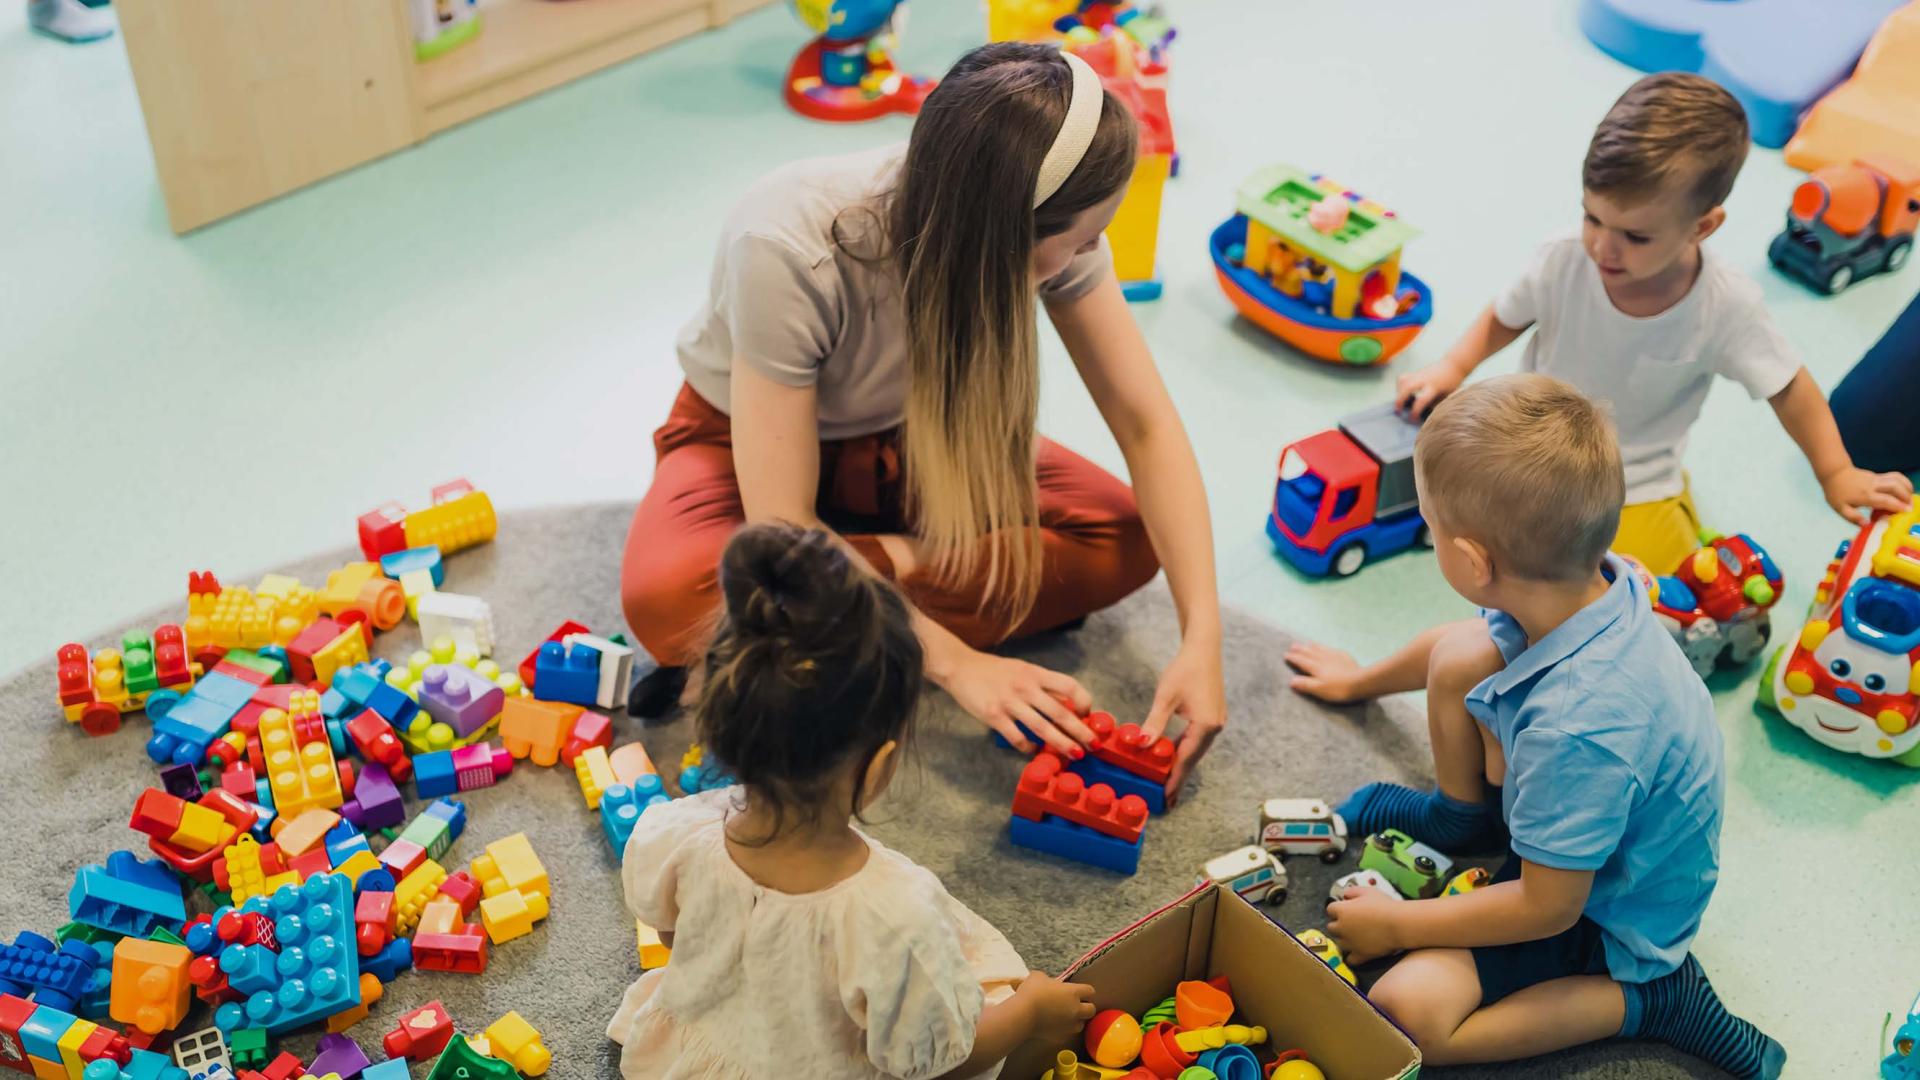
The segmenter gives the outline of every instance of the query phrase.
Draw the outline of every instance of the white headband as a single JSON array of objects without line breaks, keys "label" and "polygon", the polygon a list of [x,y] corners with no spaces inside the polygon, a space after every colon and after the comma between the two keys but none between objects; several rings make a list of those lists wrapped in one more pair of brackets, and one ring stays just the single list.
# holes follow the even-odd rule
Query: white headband
[{"label": "white headband", "polygon": [[1062,55],[1073,74],[1072,94],[1063,122],[1042,162],[1035,188],[1033,207],[1038,208],[1056,193],[1081,162],[1095,133],[1102,112],[1104,91],[1100,78],[1086,61],[1073,53],[1062,51]]}]

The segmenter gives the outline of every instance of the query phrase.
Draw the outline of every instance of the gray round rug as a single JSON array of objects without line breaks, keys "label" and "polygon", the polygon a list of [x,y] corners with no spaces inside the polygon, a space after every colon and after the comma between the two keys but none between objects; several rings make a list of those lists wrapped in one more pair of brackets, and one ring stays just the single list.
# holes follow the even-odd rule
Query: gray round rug
[{"label": "gray round rug", "polygon": [[[1127,878],[1014,847],[1005,836],[1011,795],[1021,763],[939,693],[930,691],[906,771],[874,814],[869,830],[937,874],[953,894],[1005,932],[1031,966],[1054,972],[1135,919],[1186,892],[1205,859],[1248,842],[1260,800],[1278,796],[1340,797],[1370,779],[1431,784],[1424,716],[1402,702],[1333,710],[1292,694],[1281,659],[1289,637],[1266,622],[1231,610],[1226,615],[1226,679],[1231,721],[1176,809],[1148,823],[1139,872]],[[617,1076],[618,1048],[604,1038],[604,1025],[638,968],[631,920],[622,909],[616,861],[570,770],[520,763],[503,784],[460,796],[469,811],[467,829],[442,861],[450,870],[467,864],[488,842],[516,831],[528,832],[552,879],[552,915],[529,936],[499,946],[484,976],[413,972],[399,976],[353,1035],[377,1061],[381,1036],[404,1010],[441,999],[462,1031],[475,1032],[512,1008],[540,1029],[554,1057],[553,1077]],[[47,641],[47,660],[0,681],[0,728],[12,737],[0,767],[0,815],[14,844],[0,866],[0,941],[25,928],[48,936],[67,920],[66,898],[76,868],[122,848],[146,855],[145,838],[126,826],[135,796],[157,776],[143,752],[148,722],[136,716],[117,735],[94,740],[62,721],[55,697],[53,651],[64,639]],[[449,558],[445,589],[482,596],[492,605],[502,666],[511,666],[565,618],[605,633],[624,628],[618,602],[618,555],[632,507],[599,504],[505,514],[494,543]],[[1075,631],[1019,643],[1012,652],[1080,678],[1101,706],[1126,722],[1146,715],[1157,672],[1178,642],[1173,608],[1158,582]],[[1692,1059],[1651,1044],[1610,1042],[1510,1066],[1424,1071],[1449,1077],[1669,1078],[1721,1075]],[[1321,905],[1334,876],[1352,870],[1352,855],[1335,867],[1299,857],[1288,862],[1292,893],[1271,915],[1294,930],[1325,925]],[[640,739],[664,771],[676,764],[690,737],[684,719],[648,726],[616,715],[615,744]],[[85,640],[91,649],[117,643],[119,632],[184,619],[187,566],[181,568],[182,601]],[[343,549],[273,569],[315,584],[359,552]],[[421,643],[409,622],[378,639],[376,653],[400,662]],[[309,1059],[314,1033],[284,1039],[283,1048]],[[215,567],[228,582],[252,584],[259,576]],[[206,1010],[198,1006],[181,1031],[205,1026]]]}]

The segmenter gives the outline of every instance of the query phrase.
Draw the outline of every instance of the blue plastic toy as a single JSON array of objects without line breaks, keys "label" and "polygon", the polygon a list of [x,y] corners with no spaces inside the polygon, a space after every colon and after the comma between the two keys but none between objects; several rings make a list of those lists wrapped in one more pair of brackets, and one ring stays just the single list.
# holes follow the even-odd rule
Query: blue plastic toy
[{"label": "blue plastic toy", "polygon": [[227,733],[234,717],[251,699],[257,688],[253,683],[217,672],[209,672],[198,681],[186,695],[155,712],[154,702],[150,699],[146,709],[155,730],[146,747],[149,757],[158,764],[199,764],[211,742]]},{"label": "blue plastic toy", "polygon": [[1212,1073],[1220,1080],[1260,1080],[1262,1075],[1260,1063],[1254,1052],[1244,1045],[1231,1044],[1202,1052],[1196,1064]]},{"label": "blue plastic toy", "polygon": [[671,801],[665,792],[663,782],[658,775],[646,775],[639,778],[633,785],[617,784],[606,789],[602,794],[599,810],[604,833],[617,859],[622,857],[628,840],[641,815],[652,806]]},{"label": "blue plastic toy", "polygon": [[1409,547],[1431,545],[1431,534],[1419,510],[1412,455],[1419,425],[1398,413],[1391,404],[1348,415],[1336,427],[1294,442],[1282,450],[1274,496],[1264,527],[1277,552],[1303,574],[1349,576],[1368,562]]},{"label": "blue plastic toy", "polygon": [[1920,997],[1916,997],[1907,1015],[1895,1034],[1891,1052],[1881,1061],[1880,1074],[1881,1080],[1920,1080]]},{"label": "blue plastic toy", "polygon": [[1130,842],[1051,816],[1037,822],[1015,814],[1009,821],[1009,839],[1016,845],[1125,874],[1137,872],[1141,848],[1140,841]]},{"label": "blue plastic toy", "polygon": [[1698,73],[1726,87],[1746,108],[1754,141],[1765,147],[1783,147],[1796,130],[1802,113],[1848,76],[1879,24],[1908,0],[1582,0],[1579,19],[1583,31],[1602,51],[1642,71],[1678,70]]},{"label": "blue plastic toy", "polygon": [[444,565],[440,548],[436,546],[423,546],[390,553],[382,556],[379,561],[384,576],[397,580],[405,573],[416,570],[429,570],[434,586],[439,587],[444,583]]},{"label": "blue plastic toy", "polygon": [[123,935],[146,937],[160,924],[177,925],[185,920],[185,907],[178,878],[159,860],[141,860],[128,851],[111,852],[104,865],[82,866],[77,872],[68,899],[71,920]]},{"label": "blue plastic toy", "polygon": [[166,1056],[149,1050],[132,1048],[128,1064],[123,1067],[110,1058],[102,1058],[89,1063],[81,1074],[84,1080],[190,1080],[190,1074],[184,1069],[170,1063]]},{"label": "blue plastic toy", "polygon": [[[262,945],[229,945],[221,954],[220,965],[231,981],[236,968],[251,970],[253,952],[263,953],[279,983],[273,988],[254,991],[244,1002],[228,1002],[215,1010],[214,1023],[223,1032],[256,1026],[275,1034],[319,1020],[359,1004],[359,957],[355,946],[354,903],[347,877],[323,873],[297,886],[284,886],[269,897],[252,896],[237,910],[262,913],[272,917],[279,948],[277,953]],[[215,913],[216,922],[227,909]],[[239,951],[244,959],[231,959]]]},{"label": "blue plastic toy", "polygon": [[[75,1010],[89,991],[95,973],[101,966],[101,955],[87,942],[70,940],[59,945],[37,934],[22,930],[11,945],[0,945],[0,992],[31,999],[37,1004],[63,1010]],[[58,1060],[57,1052],[50,1060]]]}]

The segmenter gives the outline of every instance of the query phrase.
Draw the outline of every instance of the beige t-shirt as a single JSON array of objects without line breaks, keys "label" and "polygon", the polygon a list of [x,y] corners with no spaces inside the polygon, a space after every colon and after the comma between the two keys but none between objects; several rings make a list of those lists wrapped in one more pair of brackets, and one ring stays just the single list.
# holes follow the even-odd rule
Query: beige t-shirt
[{"label": "beige t-shirt", "polygon": [[[875,205],[862,206],[893,185],[906,150],[903,143],[860,153],[799,161],[777,169],[754,184],[726,218],[716,253],[707,302],[681,332],[676,348],[689,385],[716,408],[729,412],[730,371],[737,356],[781,384],[818,387],[817,412],[821,439],[846,439],[885,430],[902,423],[909,381],[906,317],[894,264],[876,238],[882,222]],[[1082,297],[1112,273],[1111,253],[1103,236],[1099,249],[1079,255],[1040,289],[1044,301]]]}]

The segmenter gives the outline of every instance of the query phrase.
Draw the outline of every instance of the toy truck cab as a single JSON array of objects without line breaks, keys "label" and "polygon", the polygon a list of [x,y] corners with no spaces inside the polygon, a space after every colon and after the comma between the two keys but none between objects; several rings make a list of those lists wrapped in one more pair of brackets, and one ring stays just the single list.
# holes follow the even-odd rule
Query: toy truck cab
[{"label": "toy truck cab", "polygon": [[1826,295],[1840,292],[1858,278],[1898,270],[1909,258],[1920,217],[1920,169],[1894,158],[1878,157],[1819,168],[1796,188],[1784,228],[1768,248],[1771,263]]},{"label": "toy truck cab", "polygon": [[1674,638],[1703,679],[1718,666],[1740,666],[1762,653],[1770,634],[1770,608],[1778,600],[1784,585],[1782,576],[1766,550],[1745,534],[1718,537],[1686,558],[1672,573],[1651,578],[1649,591],[1655,615]]},{"label": "toy truck cab", "polygon": [[1349,415],[1337,427],[1288,445],[1281,454],[1274,499],[1265,529],[1279,553],[1304,574],[1350,576],[1369,560],[1415,545],[1431,545],[1431,535],[1419,511],[1413,471],[1413,444],[1419,428],[1388,405]]},{"label": "toy truck cab", "polygon": [[1836,749],[1920,767],[1920,500],[1917,496],[1913,508],[1898,514],[1876,516],[1854,539],[1841,545],[1816,591],[1809,619],[1795,641],[1777,652],[1763,677],[1760,699],[1819,742]]},{"label": "toy truck cab", "polygon": [[1344,819],[1320,800],[1276,798],[1265,800],[1261,809],[1257,842],[1269,852],[1275,854],[1303,854],[1316,855],[1328,864],[1335,863],[1346,849],[1348,833]]},{"label": "toy truck cab", "polygon": [[1286,898],[1288,886],[1288,877],[1278,858],[1259,845],[1248,845],[1212,859],[1204,864],[1198,883],[1217,883],[1256,903],[1278,904]]}]

